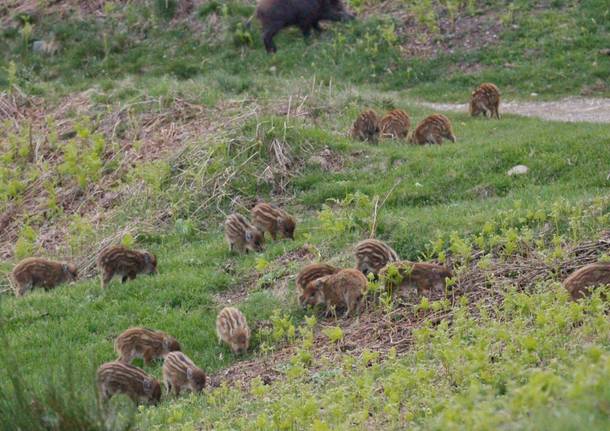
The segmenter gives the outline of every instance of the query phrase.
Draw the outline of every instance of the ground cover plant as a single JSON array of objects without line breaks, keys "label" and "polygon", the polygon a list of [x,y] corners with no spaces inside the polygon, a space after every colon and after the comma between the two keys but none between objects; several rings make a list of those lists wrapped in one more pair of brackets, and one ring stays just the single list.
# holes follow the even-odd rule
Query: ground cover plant
[{"label": "ground cover plant", "polygon": [[[610,405],[607,304],[601,291],[581,302],[573,303],[559,283],[579,266],[608,258],[608,188],[610,124],[552,122],[510,115],[492,121],[448,111],[458,143],[439,146],[413,146],[398,140],[382,139],[377,146],[351,140],[347,133],[358,112],[369,107],[381,114],[395,108],[407,110],[414,125],[433,112],[420,101],[466,102],[473,88],[483,80],[497,83],[505,100],[556,99],[567,95],[608,96],[609,57],[599,52],[608,47],[608,5],[596,0],[579,2],[351,1],[347,5],[360,16],[355,22],[326,26],[326,31],[305,41],[297,30],[277,35],[278,54],[265,54],[252,2],[107,1],[86,10],[79,1],[0,6],[0,317],[3,348],[0,357],[0,422],[5,429],[405,429],[607,429]],[[353,267],[352,246],[371,234],[390,243],[404,260],[433,260],[453,267],[449,291],[430,298],[396,298],[372,280],[364,314],[348,321],[324,317],[298,306],[293,278],[305,263],[324,260],[340,267]],[[211,376],[210,389],[200,396],[166,397],[159,407],[134,409],[120,396],[107,407],[98,404],[93,382],[96,366],[114,359],[113,340],[129,326],[150,326],[177,336],[189,356]],[[245,214],[257,200],[274,201],[299,218],[295,240],[268,241],[264,252],[240,256],[228,252],[221,224],[233,210]],[[18,260],[33,254],[76,261],[83,278],[78,283],[14,298],[5,276]],[[100,290],[95,267],[96,252],[112,242],[147,249],[157,254],[160,274]],[[228,304],[240,307],[253,327],[252,349],[241,358],[216,341],[214,323],[218,309]],[[527,175],[509,176],[506,172],[519,163],[529,166]],[[160,378],[161,362],[143,368]],[[44,41],[43,51],[33,51],[35,42]]]}]

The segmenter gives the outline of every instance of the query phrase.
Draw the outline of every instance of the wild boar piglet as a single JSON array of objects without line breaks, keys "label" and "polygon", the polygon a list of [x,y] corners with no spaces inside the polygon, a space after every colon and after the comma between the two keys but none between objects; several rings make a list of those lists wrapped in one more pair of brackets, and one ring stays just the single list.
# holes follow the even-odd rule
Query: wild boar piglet
[{"label": "wild boar piglet", "polygon": [[103,250],[99,255],[97,259],[97,264],[101,279],[101,287],[104,289],[115,275],[121,276],[121,282],[124,283],[128,280],[134,280],[138,274],[157,274],[157,260],[155,255],[145,250],[133,250],[123,246],[112,246]]},{"label": "wild boar piglet", "polygon": [[70,263],[54,261],[41,258],[26,258],[18,263],[8,275],[16,296],[20,297],[24,295],[35,287],[41,287],[47,290],[52,289],[63,283],[76,281],[78,275],[76,266]]}]

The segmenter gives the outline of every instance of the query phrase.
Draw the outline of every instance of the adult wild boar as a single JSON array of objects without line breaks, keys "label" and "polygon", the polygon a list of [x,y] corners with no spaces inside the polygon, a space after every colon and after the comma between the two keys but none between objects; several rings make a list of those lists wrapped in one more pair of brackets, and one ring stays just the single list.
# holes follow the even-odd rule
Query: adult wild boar
[{"label": "adult wild boar", "polygon": [[283,28],[291,26],[296,26],[300,28],[305,38],[309,36],[312,28],[320,33],[319,21],[325,20],[334,21],[345,21],[353,19],[355,16],[346,10],[341,0],[259,0],[256,11],[256,15],[261,23],[263,31],[263,39],[267,52],[275,52],[277,49],[273,41],[273,37]]}]

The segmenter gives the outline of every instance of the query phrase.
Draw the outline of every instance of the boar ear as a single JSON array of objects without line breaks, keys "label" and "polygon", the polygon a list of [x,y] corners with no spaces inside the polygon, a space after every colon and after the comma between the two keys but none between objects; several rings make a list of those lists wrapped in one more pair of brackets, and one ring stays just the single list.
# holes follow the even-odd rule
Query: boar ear
[{"label": "boar ear", "polygon": [[253,236],[251,231],[249,230],[247,230],[245,234],[245,240],[249,242],[250,241],[252,240]]},{"label": "boar ear", "polygon": [[190,380],[192,380],[193,374],[193,372],[191,368],[187,368],[187,373],[186,371],[187,377]]}]

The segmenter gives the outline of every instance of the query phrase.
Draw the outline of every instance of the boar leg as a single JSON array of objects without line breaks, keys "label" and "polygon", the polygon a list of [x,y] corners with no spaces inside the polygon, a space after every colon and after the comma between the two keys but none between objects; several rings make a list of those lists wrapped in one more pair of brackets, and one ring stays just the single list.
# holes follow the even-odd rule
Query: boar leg
[{"label": "boar leg", "polygon": [[282,24],[272,23],[265,30],[263,34],[263,39],[266,50],[269,53],[275,53],[277,50],[277,48],[273,41],[273,37],[277,34],[282,27]]},{"label": "boar leg", "polygon": [[323,30],[320,26],[318,21],[315,21],[312,25],[313,28],[316,32],[321,33]]},{"label": "boar leg", "polygon": [[110,271],[105,271],[101,278],[101,286],[104,290],[112,278],[114,274]]},{"label": "boar leg", "polygon": [[303,35],[303,36],[306,40],[309,39],[309,38],[311,34],[311,25],[307,23],[304,23],[299,26]]},{"label": "boar leg", "polygon": [[152,362],[153,356],[152,352],[149,350],[145,350],[143,353],[143,359],[145,364],[148,365]]}]

